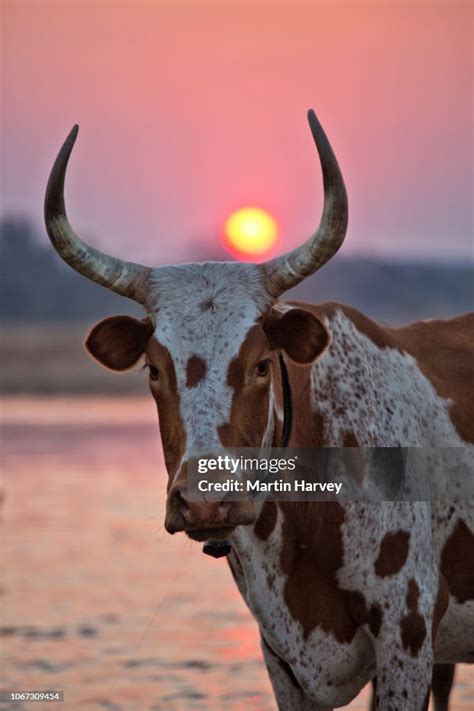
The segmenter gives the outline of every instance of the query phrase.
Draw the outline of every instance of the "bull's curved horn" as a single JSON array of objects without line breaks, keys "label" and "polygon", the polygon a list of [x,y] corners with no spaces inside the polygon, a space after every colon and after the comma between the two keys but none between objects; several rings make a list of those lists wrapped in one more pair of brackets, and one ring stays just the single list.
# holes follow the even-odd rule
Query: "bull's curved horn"
[{"label": "bull's curved horn", "polygon": [[147,285],[150,268],[110,256],[96,249],[76,235],[67,218],[64,201],[64,185],[67,166],[79,129],[76,124],[67,137],[58,154],[50,174],[45,197],[45,220],[47,232],[54,247],[59,254],[72,268],[93,281],[142,304],[146,301],[148,289]]},{"label": "bull's curved horn", "polygon": [[275,258],[263,264],[264,275],[268,291],[275,297],[294,286],[328,262],[344,242],[348,221],[348,207],[347,196],[342,176],[337,161],[330,144],[313,110],[308,110],[308,119],[311,130],[320,158],[323,176],[324,194],[324,208],[319,228],[308,240],[291,252]]}]

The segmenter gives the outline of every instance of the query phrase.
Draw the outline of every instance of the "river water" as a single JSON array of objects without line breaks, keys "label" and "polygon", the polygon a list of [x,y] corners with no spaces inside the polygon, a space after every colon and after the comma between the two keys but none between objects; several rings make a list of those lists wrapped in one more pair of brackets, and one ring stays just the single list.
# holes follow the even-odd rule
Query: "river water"
[{"label": "river water", "polygon": [[[64,691],[64,704],[0,704],[0,709],[53,709],[104,711],[272,710],[277,709],[261,658],[256,625],[240,599],[225,561],[203,556],[200,546],[181,535],[169,536],[163,527],[166,480],[153,402],[147,398],[10,398],[2,403],[2,459],[3,527],[0,641],[2,658],[0,688]],[[459,665],[452,707],[456,711],[474,710],[474,669]],[[369,689],[365,689],[348,708],[356,711],[368,708]]]}]

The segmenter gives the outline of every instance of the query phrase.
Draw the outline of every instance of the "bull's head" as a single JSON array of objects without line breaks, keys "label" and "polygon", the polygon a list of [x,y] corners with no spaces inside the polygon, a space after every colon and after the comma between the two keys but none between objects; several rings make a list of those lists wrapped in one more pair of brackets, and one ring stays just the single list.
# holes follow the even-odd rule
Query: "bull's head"
[{"label": "bull's head", "polygon": [[45,217],[48,234],[57,252],[75,270],[94,281],[143,305],[147,315],[142,321],[124,315],[112,317],[96,324],[85,342],[89,351],[102,365],[117,371],[129,369],[143,356],[148,369],[150,390],[157,404],[164,455],[169,476],[166,527],[170,533],[184,530],[196,540],[225,537],[237,526],[253,523],[255,516],[252,504],[247,502],[191,501],[187,495],[187,472],[191,460],[197,456],[218,456],[235,447],[260,447],[274,442],[277,427],[273,387],[278,353],[298,364],[309,364],[321,354],[328,342],[328,335],[322,322],[308,311],[299,308],[283,309],[276,301],[281,294],[321,267],[336,253],[344,240],[348,216],[346,191],[337,162],[328,140],[314,113],[310,111],[307,117],[321,160],[324,184],[324,210],[319,228],[308,240],[291,252],[262,264],[215,262],[151,268],[110,256],[92,247],[75,234],[67,218],[63,194],[67,164],[78,133],[75,126],[63,145],[53,166],[46,192]]}]

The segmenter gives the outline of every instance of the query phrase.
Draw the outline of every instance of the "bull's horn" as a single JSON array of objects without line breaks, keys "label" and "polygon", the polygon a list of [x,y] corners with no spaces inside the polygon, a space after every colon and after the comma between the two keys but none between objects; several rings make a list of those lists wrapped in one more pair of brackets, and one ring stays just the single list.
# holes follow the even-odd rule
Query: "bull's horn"
[{"label": "bull's horn", "polygon": [[303,244],[290,252],[266,262],[263,267],[267,289],[275,298],[323,266],[338,250],[344,241],[348,220],[348,207],[347,196],[342,176],[335,156],[328,140],[313,110],[308,110],[308,120],[319,155],[322,167],[324,191],[324,205],[322,217],[318,230]]},{"label": "bull's horn", "polygon": [[64,185],[67,165],[78,133],[77,124],[71,131],[60,150],[51,171],[46,191],[45,202],[45,220],[47,232],[54,247],[59,254],[72,268],[93,281],[142,304],[146,302],[148,277],[151,270],[147,267],[110,256],[96,249],[76,235],[67,218],[64,201]]}]

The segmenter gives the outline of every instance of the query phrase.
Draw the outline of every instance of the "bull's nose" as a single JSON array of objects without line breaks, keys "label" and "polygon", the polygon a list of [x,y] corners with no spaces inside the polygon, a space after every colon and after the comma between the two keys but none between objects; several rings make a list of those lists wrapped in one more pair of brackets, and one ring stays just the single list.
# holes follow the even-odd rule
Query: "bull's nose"
[{"label": "bull's nose", "polygon": [[214,501],[190,500],[187,495],[182,489],[179,488],[170,494],[170,506],[178,515],[184,519],[186,528],[206,528],[222,526],[226,524],[231,506],[231,502],[225,501]]},{"label": "bull's nose", "polygon": [[195,500],[188,493],[185,485],[176,483],[169,492],[168,496],[165,523],[165,529],[172,534],[184,531],[195,540],[207,540],[211,538],[226,538],[238,525],[249,525],[255,522],[255,511],[252,501],[232,501],[222,500],[213,501],[199,499]]}]

